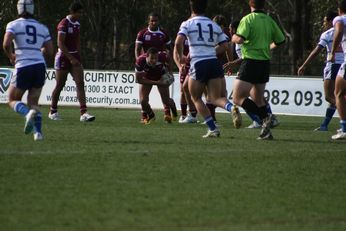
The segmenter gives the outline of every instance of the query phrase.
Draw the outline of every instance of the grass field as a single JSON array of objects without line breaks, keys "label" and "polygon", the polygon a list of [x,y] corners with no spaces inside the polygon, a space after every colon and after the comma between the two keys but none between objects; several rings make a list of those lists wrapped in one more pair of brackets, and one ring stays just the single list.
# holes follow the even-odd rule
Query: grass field
[{"label": "grass field", "polygon": [[[259,130],[241,129],[232,128],[228,114],[218,114],[221,131],[221,139],[201,139],[207,129],[201,125],[165,124],[158,110],[155,124],[145,126],[139,123],[139,114],[137,110],[97,109],[93,108],[89,111],[98,117],[94,123],[80,123],[78,107],[67,107],[59,109],[64,121],[51,121],[47,120],[48,107],[43,107],[45,141],[34,142],[32,136],[25,136],[22,131],[24,120],[11,111],[6,105],[0,105],[0,230],[64,231],[171,231],[286,230],[346,230],[346,142],[329,140],[338,127],[338,119],[334,119],[328,132],[319,133],[311,131],[320,124],[321,118],[307,117],[279,116],[281,125],[273,130],[274,141],[256,141]],[[249,123],[246,118],[245,125]]]}]

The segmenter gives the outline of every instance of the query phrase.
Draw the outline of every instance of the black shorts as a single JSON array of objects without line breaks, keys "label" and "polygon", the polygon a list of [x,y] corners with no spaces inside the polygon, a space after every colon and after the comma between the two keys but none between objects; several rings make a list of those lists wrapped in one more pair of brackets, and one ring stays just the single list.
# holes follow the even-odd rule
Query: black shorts
[{"label": "black shorts", "polygon": [[27,90],[33,88],[42,88],[45,82],[45,79],[46,67],[44,63],[38,63],[40,64],[35,64],[15,69],[15,70],[12,77],[11,84],[15,86],[15,87],[23,90]]},{"label": "black shorts", "polygon": [[269,80],[270,66],[270,61],[268,60],[262,60],[244,59],[241,64],[237,78],[237,79],[254,84],[263,84],[268,82]]}]

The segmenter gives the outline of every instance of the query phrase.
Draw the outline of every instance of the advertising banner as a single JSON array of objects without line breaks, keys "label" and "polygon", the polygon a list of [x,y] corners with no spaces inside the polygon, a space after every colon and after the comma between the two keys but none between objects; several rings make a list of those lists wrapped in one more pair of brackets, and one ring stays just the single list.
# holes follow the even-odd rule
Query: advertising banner
[{"label": "advertising banner", "polygon": [[[328,105],[324,98],[322,79],[310,78],[271,77],[265,92],[265,97],[271,105],[274,113],[281,114],[309,115],[320,116],[324,116],[325,110]],[[139,93],[139,85],[135,81],[135,73],[132,71],[101,71],[85,70],[84,75],[86,97],[88,106],[97,107],[124,108],[140,108]],[[68,79],[59,99],[59,105],[71,105],[78,106],[76,87],[71,75],[69,75]],[[46,82],[41,94],[40,101],[40,105],[50,105],[51,101],[51,94],[55,86],[55,71],[49,68],[46,73]],[[0,103],[7,103],[8,99],[7,92],[12,74],[13,69],[4,68],[0,68]],[[170,88],[171,96],[176,103],[178,109],[180,109],[180,85],[178,75],[175,75],[175,81]],[[156,87],[154,86],[150,96],[150,103],[153,109],[163,109],[161,99]],[[226,76],[226,81],[229,98],[231,99],[233,82],[235,78],[234,76]],[[218,108],[218,112],[223,112],[223,109]],[[25,102],[25,95],[22,100]]]}]

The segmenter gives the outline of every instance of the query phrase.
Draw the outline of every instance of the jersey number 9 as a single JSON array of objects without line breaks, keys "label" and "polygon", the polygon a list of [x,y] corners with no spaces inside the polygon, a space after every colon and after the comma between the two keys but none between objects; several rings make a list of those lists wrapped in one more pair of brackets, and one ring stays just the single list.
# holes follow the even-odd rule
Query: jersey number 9
[{"label": "jersey number 9", "polygon": [[37,40],[37,34],[36,29],[35,27],[31,25],[27,25],[26,28],[26,34],[31,38],[26,39],[26,42],[29,44],[36,44]]}]

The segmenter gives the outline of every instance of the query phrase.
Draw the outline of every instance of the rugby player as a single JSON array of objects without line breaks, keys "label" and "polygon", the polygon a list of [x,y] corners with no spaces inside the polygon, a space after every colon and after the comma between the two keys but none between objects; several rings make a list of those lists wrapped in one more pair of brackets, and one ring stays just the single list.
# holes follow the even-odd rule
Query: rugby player
[{"label": "rugby player", "polygon": [[[335,87],[335,81],[337,73],[341,65],[344,61],[344,53],[340,44],[335,54],[335,62],[333,63],[327,60],[326,65],[324,69],[324,73],[323,77],[325,98],[329,105],[326,111],[325,117],[322,123],[315,131],[328,131],[328,126],[333,117],[336,110],[334,93]],[[334,31],[333,22],[334,18],[338,16],[337,12],[332,11],[328,11],[324,17],[323,22],[323,27],[325,31],[321,35],[319,41],[317,45],[304,62],[298,69],[298,75],[303,75],[306,67],[321,51],[325,48],[327,52],[327,59],[331,51],[334,35]]]},{"label": "rugby player", "polygon": [[[346,59],[344,56],[344,61],[341,66],[337,74],[335,86],[335,90],[336,104],[337,110],[339,114],[340,120],[340,124],[341,128],[337,132],[332,138],[334,140],[346,139],[346,97],[346,74],[345,70],[346,66]],[[338,10],[340,15],[333,20],[333,24],[335,29],[333,43],[331,52],[330,57],[327,59],[333,63],[334,63],[336,59],[336,54],[339,49],[339,45],[341,44],[344,52],[346,49],[346,32],[345,28],[346,24],[346,0],[342,0],[339,4]]]},{"label": "rugby player", "polygon": [[[138,59],[140,55],[147,52],[149,48],[156,48],[160,52],[166,52],[168,57],[170,57],[171,44],[171,40],[167,32],[160,27],[159,20],[159,15],[153,12],[148,15],[148,27],[144,28],[145,29],[140,30],[137,36],[135,44],[135,58]],[[170,105],[174,108],[169,108],[172,110],[173,120],[176,120],[178,115],[174,100],[170,98]],[[144,122],[149,116],[142,110],[141,121]],[[172,70],[172,59],[170,58],[168,64]],[[164,110],[166,110],[169,106],[166,104],[164,104]]]},{"label": "rugby player", "polygon": [[[34,19],[34,5],[33,0],[19,0],[17,4],[18,17],[19,18],[7,24],[6,31],[3,42],[3,47],[4,51],[11,63],[15,65],[15,70],[12,77],[9,89],[9,106],[16,112],[25,117],[25,122],[24,133],[27,134],[34,132],[34,140],[38,141],[43,139],[42,130],[42,115],[39,109],[38,103],[42,88],[44,84],[45,80],[46,65],[44,55],[48,58],[53,57],[54,48],[48,28]],[[22,101],[23,94],[28,90],[27,106]],[[14,52],[12,48],[12,41],[14,45]]]},{"label": "rugby player", "polygon": [[190,0],[191,18],[181,24],[175,43],[174,54],[175,63],[185,64],[187,57],[183,55],[183,48],[185,39],[188,39],[191,62],[189,84],[189,90],[198,112],[204,119],[208,127],[208,131],[202,138],[216,137],[220,137],[220,131],[216,126],[214,121],[208,109],[202,99],[203,91],[207,88],[212,103],[225,109],[231,113],[233,104],[228,101],[226,97],[221,97],[223,72],[222,66],[217,59],[217,53],[222,53],[227,49],[228,43],[225,35],[217,24],[205,16],[204,17],[207,6],[207,0]]},{"label": "rugby player", "polygon": [[[169,86],[174,80],[171,69],[169,67],[169,58],[166,53],[160,52],[155,48],[149,48],[146,53],[142,55],[137,58],[135,66],[136,72],[136,80],[140,85],[140,100],[142,111],[148,115],[143,122],[145,124],[149,124],[155,120],[155,114],[152,109],[149,103],[149,95],[153,86],[156,85],[160,94],[163,104],[168,106],[164,111],[164,120],[170,124],[172,120],[170,109],[174,106],[170,104],[172,103],[169,97]],[[168,74],[172,77],[167,81],[162,76]]]},{"label": "rugby player", "polygon": [[84,73],[81,61],[80,32],[80,23],[79,21],[83,13],[83,6],[78,2],[73,2],[69,8],[70,14],[60,21],[57,27],[58,32],[58,36],[57,40],[59,49],[56,55],[55,59],[56,81],[56,85],[52,93],[52,99],[50,111],[48,117],[53,120],[60,120],[61,118],[58,112],[58,102],[60,94],[66,82],[69,73],[71,74],[76,85],[77,96],[80,106],[80,122],[90,122],[95,120],[95,116],[91,115],[87,111],[86,99],[84,85]]}]

